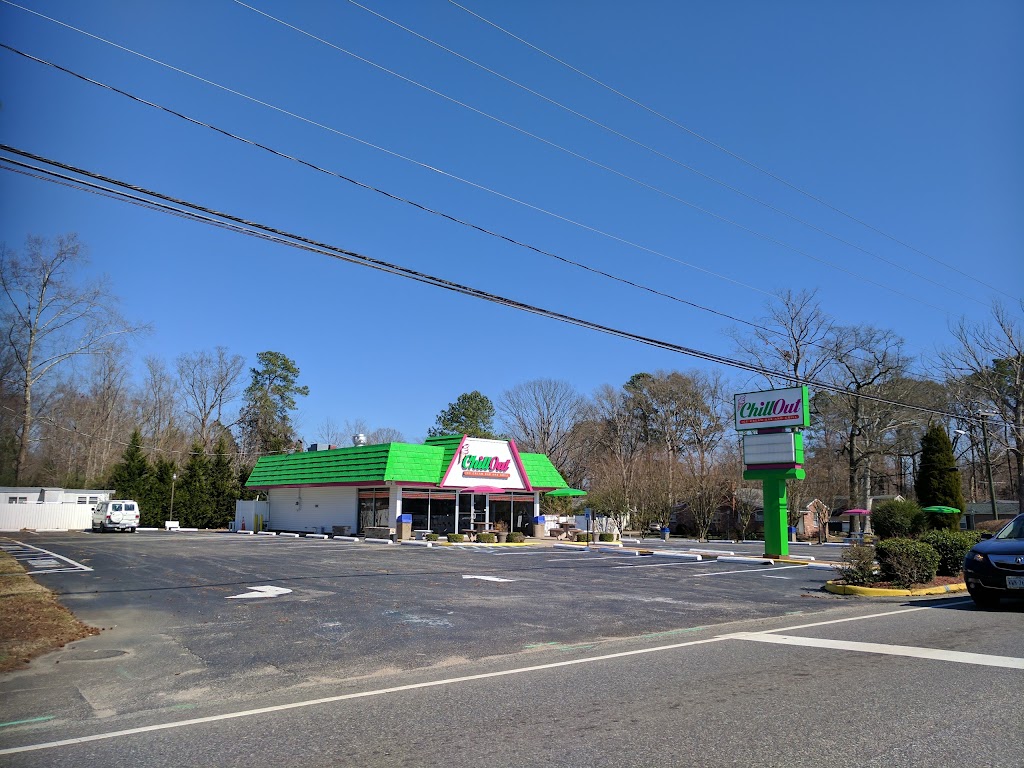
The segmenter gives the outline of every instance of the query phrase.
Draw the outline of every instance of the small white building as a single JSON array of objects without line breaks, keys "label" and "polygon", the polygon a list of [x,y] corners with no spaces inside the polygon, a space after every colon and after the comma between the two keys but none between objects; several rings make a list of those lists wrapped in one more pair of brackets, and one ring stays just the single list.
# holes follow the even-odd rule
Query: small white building
[{"label": "small white building", "polygon": [[111,499],[114,490],[74,489],[35,486],[31,487],[0,487],[0,531],[35,530],[72,530],[87,529],[91,527],[91,510],[98,502]]}]

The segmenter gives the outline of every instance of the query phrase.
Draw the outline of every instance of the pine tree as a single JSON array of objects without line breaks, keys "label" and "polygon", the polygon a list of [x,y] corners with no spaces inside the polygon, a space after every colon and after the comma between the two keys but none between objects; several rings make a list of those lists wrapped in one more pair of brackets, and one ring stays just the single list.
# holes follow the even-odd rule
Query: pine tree
[{"label": "pine tree", "polygon": [[229,446],[225,438],[222,434],[217,440],[214,447],[214,457],[209,469],[209,490],[212,512],[212,527],[226,527],[228,522],[235,518],[235,503],[240,497],[240,489],[237,475],[234,470],[229,452]]},{"label": "pine tree", "polygon": [[202,443],[196,441],[192,444],[189,458],[177,483],[177,493],[175,503],[175,514],[185,527],[206,528],[213,524],[213,503],[210,492],[209,483],[210,463],[203,449]]},{"label": "pine tree", "polygon": [[136,429],[131,436],[129,444],[125,449],[120,462],[112,469],[108,483],[110,488],[114,490],[116,498],[133,499],[138,501],[145,496],[146,488],[152,472],[152,468],[142,450],[142,440],[140,431]]},{"label": "pine tree", "polygon": [[141,526],[162,528],[164,521],[171,519],[171,510],[170,506],[173,478],[178,469],[173,461],[164,457],[158,457],[155,461],[144,490],[140,495],[135,497],[141,507]]},{"label": "pine tree", "polygon": [[[922,449],[920,465],[915,487],[919,502],[922,507],[937,506],[957,507],[962,513],[965,507],[960,477],[957,471],[952,445],[945,429],[937,425],[931,425],[923,437],[921,443]],[[944,527],[959,527],[959,516],[947,515],[940,521]]]}]

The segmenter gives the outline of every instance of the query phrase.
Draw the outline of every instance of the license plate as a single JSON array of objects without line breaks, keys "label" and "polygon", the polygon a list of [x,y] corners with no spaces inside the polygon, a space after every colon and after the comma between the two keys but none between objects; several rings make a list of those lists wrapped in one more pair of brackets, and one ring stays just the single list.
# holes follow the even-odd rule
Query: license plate
[{"label": "license plate", "polygon": [[1006,581],[1006,585],[1008,589],[1024,589],[1024,577],[1007,577]]}]

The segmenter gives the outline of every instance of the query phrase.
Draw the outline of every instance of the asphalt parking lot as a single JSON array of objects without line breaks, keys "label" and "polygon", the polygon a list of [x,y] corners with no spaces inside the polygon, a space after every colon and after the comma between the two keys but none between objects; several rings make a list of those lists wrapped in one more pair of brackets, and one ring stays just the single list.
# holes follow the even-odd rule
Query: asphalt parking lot
[{"label": "asphalt parking lot", "polygon": [[[882,608],[901,613],[902,600],[870,604],[821,592],[821,586],[833,573],[801,565],[679,560],[621,552],[581,552],[542,546],[518,548],[384,546],[327,541],[199,533],[107,535],[71,533],[15,537],[23,562],[38,561],[44,571],[37,577],[82,619],[106,631],[42,659],[0,681],[0,749],[133,726],[152,727],[196,717],[220,717],[254,708],[341,696],[515,668],[543,668],[682,647],[736,637],[724,672],[736,687],[764,685],[765,671],[752,671],[746,679],[727,673],[763,659],[801,657],[821,643],[878,643],[877,622],[843,624]],[[1020,622],[1020,605],[987,617],[960,599],[887,631],[885,643],[934,646],[941,650],[1009,657],[1022,656],[1018,635],[1005,633],[1006,622]],[[648,682],[662,675],[661,661],[652,653],[612,672]],[[648,543],[660,550],[698,548],[757,554],[759,545]],[[952,620],[983,629],[980,633],[948,634]],[[777,639],[764,639],[776,627],[791,628]]]}]

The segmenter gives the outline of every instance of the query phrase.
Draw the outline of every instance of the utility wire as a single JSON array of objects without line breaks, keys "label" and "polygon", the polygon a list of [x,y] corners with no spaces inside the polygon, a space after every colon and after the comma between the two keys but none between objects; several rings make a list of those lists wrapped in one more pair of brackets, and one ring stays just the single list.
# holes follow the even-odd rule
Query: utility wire
[{"label": "utility wire", "polygon": [[[949,314],[948,309],[932,304],[917,296],[905,292],[885,283],[874,280],[772,236],[751,228],[737,221],[652,184],[541,136],[435,89],[366,58],[301,28],[238,0],[234,0],[237,4],[249,9],[277,23],[405,82],[550,147],[554,149],[688,207],[696,211],[772,244],[822,264],[881,289],[889,291],[904,298],[916,301],[932,309]],[[955,289],[920,276],[939,287],[958,293]],[[965,294],[959,294],[967,299],[984,303]]]},{"label": "utility wire", "polygon": [[[154,191],[6,145],[0,143],[0,152],[41,163],[48,168],[7,157],[0,158],[9,165],[89,187],[124,198],[140,200],[163,210],[169,209],[201,223],[213,223],[240,233],[327,256],[348,263],[367,267],[427,285],[590,330],[706,361],[779,379],[795,380],[789,374],[744,361],[646,336],[523,302],[329,244]],[[890,405],[967,422],[980,421],[980,417],[971,419],[950,411],[927,407],[854,391],[828,382],[812,379],[796,379],[796,383],[810,386],[816,389],[858,399]],[[86,179],[70,176],[52,168],[58,168]]]},{"label": "utility wire", "polygon": [[[7,4],[152,62],[282,113],[434,172],[598,234],[682,264],[749,289],[771,296],[775,294],[670,256],[663,253],[552,212],[387,149],[299,115],[136,51],[79,28],[19,5],[9,0],[0,0]],[[873,280],[770,236],[759,232],[718,214],[540,137],[403,76],[267,14],[256,11],[338,50],[439,96],[569,154],[738,228],[754,236],[830,267],[876,287],[885,290],[949,316],[950,309],[930,303],[919,297],[887,284]]]},{"label": "utility wire", "polygon": [[551,60],[684,132],[813,201],[883,237],[993,291],[1004,295],[1017,301],[1019,297],[986,282],[976,276],[930,254],[844,210],[705,136],[554,55],[468,8],[453,0],[447,0],[450,4]]},{"label": "utility wire", "polygon": [[[723,188],[829,238],[928,283],[979,304],[986,305],[983,301],[942,282],[915,271],[906,266],[874,252],[801,218],[790,212],[699,169],[552,98],[432,39],[371,8],[352,0],[347,0],[350,4],[483,71],[605,131]],[[273,17],[239,0],[232,0],[237,4],[268,17]]]},{"label": "utility wire", "polygon": [[[48,66],[90,84],[118,94],[136,102],[174,116],[191,124],[211,130],[226,137],[267,152],[277,157],[285,159],[404,204],[514,245],[555,259],[561,262],[669,300],[775,335],[786,337],[786,332],[771,328],[682,298],[615,275],[532,245],[397,195],[276,149],[144,98],[14,48],[1,42],[0,47],[32,61]],[[811,346],[826,350],[832,348],[828,344],[812,342]],[[853,355],[855,359],[863,359]]]},{"label": "utility wire", "polygon": [[[779,297],[775,293],[724,275],[628,239],[557,213],[402,154],[257,98],[123,46],[83,30],[29,9],[23,9],[30,13],[171,70],[264,107],[419,167],[423,169],[576,227],[635,249],[651,254],[694,270],[770,297]],[[0,1],[18,8],[23,8],[7,0]],[[7,49],[21,53],[12,47],[4,45]],[[39,59],[35,59],[41,63],[49,63]]]}]

